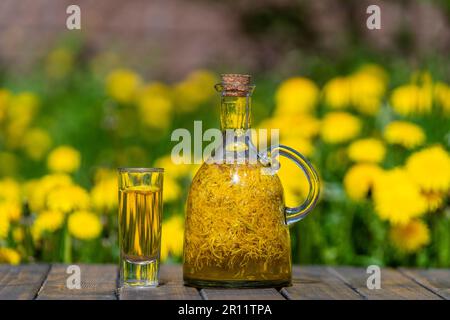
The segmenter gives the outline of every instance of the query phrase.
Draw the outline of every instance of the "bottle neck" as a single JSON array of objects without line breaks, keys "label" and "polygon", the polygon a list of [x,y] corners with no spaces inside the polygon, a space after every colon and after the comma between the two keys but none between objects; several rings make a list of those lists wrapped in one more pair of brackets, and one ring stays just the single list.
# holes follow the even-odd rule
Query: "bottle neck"
[{"label": "bottle neck", "polygon": [[251,97],[250,92],[248,95],[242,96],[230,96],[222,93],[220,110],[221,114],[221,130],[224,131],[229,129],[244,132],[251,127]]}]

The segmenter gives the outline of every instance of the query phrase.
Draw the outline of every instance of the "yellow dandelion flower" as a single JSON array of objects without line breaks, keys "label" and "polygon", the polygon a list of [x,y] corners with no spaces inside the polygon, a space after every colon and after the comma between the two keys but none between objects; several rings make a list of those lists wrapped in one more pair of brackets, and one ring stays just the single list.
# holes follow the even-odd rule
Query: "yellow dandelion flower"
[{"label": "yellow dandelion flower", "polygon": [[369,64],[365,64],[359,68],[357,72],[367,74],[369,74],[376,78],[385,85],[387,84],[389,76],[385,69],[379,65],[371,63],[367,63]]},{"label": "yellow dandelion flower", "polygon": [[21,200],[21,189],[19,183],[14,180],[15,179],[10,178],[7,178],[0,180],[0,202],[4,201],[7,202],[20,202]]},{"label": "yellow dandelion flower", "polygon": [[291,147],[299,152],[305,156],[309,157],[313,154],[314,150],[313,144],[312,144],[311,140],[301,137],[290,137],[288,138],[281,138],[280,143],[280,144],[285,145]]},{"label": "yellow dandelion flower", "polygon": [[[192,72],[187,76],[186,81],[193,83],[195,83],[198,87],[198,88],[202,87],[203,89],[207,87],[212,87],[216,84],[218,80],[216,74],[210,71],[201,69]],[[209,96],[209,94],[204,94],[204,98],[210,97]]]},{"label": "yellow dandelion flower", "polygon": [[308,194],[309,190],[309,186],[308,182],[306,178],[299,169],[295,163],[290,160],[283,157],[279,157],[280,164],[280,168],[277,173],[283,186],[286,205],[291,206],[297,206],[305,199]]},{"label": "yellow dandelion flower", "polygon": [[319,94],[319,90],[316,84],[312,80],[301,77],[293,77],[282,82],[275,93],[276,106],[275,115],[296,115],[309,112],[315,108]]},{"label": "yellow dandelion flower", "polygon": [[47,208],[56,211],[60,211],[66,213],[77,210],[83,210],[89,208],[90,204],[90,199],[89,195],[87,191],[81,187],[76,185],[70,185],[57,188],[50,191],[47,196]]},{"label": "yellow dandelion flower", "polygon": [[52,233],[61,228],[64,221],[64,214],[60,211],[45,211],[38,214],[37,217],[31,227],[31,233],[35,241],[39,240],[45,232]]},{"label": "yellow dandelion flower", "polygon": [[207,101],[214,96],[215,92],[213,88],[217,81],[216,75],[206,70],[198,70],[189,74],[186,79],[174,86],[174,95],[177,102],[177,111],[186,112],[190,112],[196,110],[199,106],[201,104]]},{"label": "yellow dandelion flower", "polygon": [[173,108],[171,100],[163,96],[153,95],[143,95],[138,98],[138,109],[141,121],[145,125],[151,128],[156,129],[165,129],[169,127],[172,119],[172,110]]},{"label": "yellow dandelion flower", "polygon": [[72,70],[74,63],[75,58],[73,53],[67,48],[62,47],[53,50],[49,54],[46,60],[46,64],[45,66],[47,75],[51,78],[59,79],[64,77]]},{"label": "yellow dandelion flower", "polygon": [[15,243],[21,243],[24,239],[24,230],[20,227],[15,227],[12,232],[13,240],[14,238]]},{"label": "yellow dandelion flower", "polygon": [[166,176],[170,176],[176,179],[188,176],[191,170],[191,165],[189,164],[181,163],[182,159],[183,160],[181,156],[177,156],[173,160],[171,155],[166,155],[156,160],[154,164],[155,167],[164,168]]},{"label": "yellow dandelion flower", "polygon": [[404,169],[396,168],[382,174],[377,178],[373,192],[373,198],[376,212],[382,220],[387,220],[393,224],[403,224],[408,223],[411,219],[419,216],[425,213],[427,209],[427,203],[422,194],[418,185],[415,183]]},{"label": "yellow dandelion flower", "polygon": [[332,109],[343,109],[348,107],[351,103],[351,83],[347,77],[337,77],[328,81],[325,85],[323,89],[323,94],[325,103]]},{"label": "yellow dandelion flower", "polygon": [[441,82],[437,82],[434,86],[434,99],[436,102],[443,110],[446,115],[450,115],[450,86],[445,83]]},{"label": "yellow dandelion flower", "polygon": [[392,226],[390,232],[390,238],[394,246],[401,251],[408,253],[412,253],[415,252],[429,243],[430,239],[429,230],[426,224],[419,220],[413,220],[404,225],[400,225]]},{"label": "yellow dandelion flower", "polygon": [[348,156],[352,161],[359,162],[368,162],[379,163],[383,161],[386,153],[386,149],[384,145],[380,140],[373,138],[367,138],[365,139],[361,139],[354,142],[349,146],[347,150]]},{"label": "yellow dandelion flower", "polygon": [[170,124],[172,119],[173,105],[172,99],[170,93],[170,89],[165,85],[158,82],[154,82],[143,87],[139,92],[137,99],[137,105],[141,120],[143,124],[151,128],[158,129],[166,129]]},{"label": "yellow dandelion flower", "polygon": [[380,108],[382,98],[386,90],[387,76],[385,71],[380,67],[376,65],[365,65],[356,72],[349,76],[345,77],[336,77],[327,82],[323,89],[324,102],[332,109],[343,109],[352,106],[361,113],[369,115],[375,115]]},{"label": "yellow dandelion flower", "polygon": [[21,145],[23,136],[34,117],[39,106],[39,99],[35,94],[28,92],[23,92],[12,97],[9,102],[8,113],[7,115],[8,119],[8,123],[6,127],[6,134],[7,138],[5,142],[8,148],[15,149]]},{"label": "yellow dandelion flower", "polygon": [[0,212],[3,212],[8,216],[9,220],[14,222],[19,221],[22,215],[22,208],[20,203],[8,201],[9,202],[0,202]]},{"label": "yellow dandelion flower", "polygon": [[408,84],[399,87],[393,90],[390,99],[391,104],[394,110],[399,114],[404,116],[425,114],[430,112],[432,108],[432,88],[428,85],[424,86],[420,86],[413,84]]},{"label": "yellow dandelion flower", "polygon": [[35,212],[44,208],[46,200],[46,193],[40,192],[38,190],[38,186],[40,182],[40,179],[33,179],[26,181],[23,186],[24,193],[24,197],[28,204],[32,212]]},{"label": "yellow dandelion flower", "polygon": [[128,104],[134,101],[137,93],[142,82],[140,76],[131,70],[127,69],[117,69],[108,74],[106,81],[106,90],[109,95],[115,100],[120,103]]},{"label": "yellow dandelion flower", "polygon": [[27,131],[23,137],[22,146],[26,153],[31,159],[36,160],[40,160],[47,153],[51,146],[52,140],[50,136],[46,130],[38,128],[34,128]]},{"label": "yellow dandelion flower", "polygon": [[359,163],[361,164],[356,164],[349,169],[346,174],[343,181],[345,190],[347,194],[352,200],[359,201],[367,198],[372,191],[378,177],[382,174],[383,170],[377,165],[368,163]]},{"label": "yellow dandelion flower", "polygon": [[20,262],[21,258],[19,252],[13,249],[4,247],[0,247],[0,263],[5,263],[13,265],[18,265]]},{"label": "yellow dandelion flower", "polygon": [[12,96],[9,102],[8,114],[8,118],[10,122],[10,126],[8,129],[9,133],[14,136],[15,132],[14,131],[15,129],[18,133],[22,133],[28,126],[31,122],[36,113],[39,106],[39,101],[38,97],[34,94],[30,92],[23,92],[16,95]]},{"label": "yellow dandelion flower", "polygon": [[384,130],[384,137],[388,143],[393,144],[397,144],[402,146],[408,149],[412,149],[421,145],[424,143],[426,138],[425,133],[421,127],[415,124],[409,122],[403,121],[393,121],[386,126]]},{"label": "yellow dandelion flower", "polygon": [[361,124],[360,120],[356,117],[348,113],[342,112],[332,112],[325,115],[324,119],[322,120],[322,124],[320,133],[323,140],[328,143],[333,144],[346,142],[356,137],[360,133],[361,129]]},{"label": "yellow dandelion flower", "polygon": [[[318,135],[320,131],[320,120],[310,115],[306,114],[300,114],[302,115],[284,116],[282,115],[271,118],[266,119],[259,123],[258,128],[267,130],[274,129],[279,129],[280,137],[295,137],[312,138]],[[269,136],[271,134],[268,132]]]},{"label": "yellow dandelion flower", "polygon": [[8,235],[10,228],[10,220],[8,215],[6,211],[4,211],[0,210],[0,240],[2,239],[6,239]]},{"label": "yellow dandelion flower", "polygon": [[47,196],[52,190],[72,185],[72,180],[70,176],[63,174],[51,174],[43,177],[41,179],[28,181],[24,186],[24,192],[29,204],[30,208],[32,212],[37,212],[46,209],[47,203]]},{"label": "yellow dandelion flower", "polygon": [[22,123],[29,123],[34,115],[35,115],[40,105],[40,101],[37,95],[31,92],[23,92],[12,96],[9,102],[10,106],[8,112],[9,110],[8,116],[11,121],[18,121]]},{"label": "yellow dandelion flower", "polygon": [[378,111],[381,105],[381,101],[385,93],[386,89],[387,76],[383,69],[380,67],[372,65],[373,66],[365,66],[352,75],[350,76],[351,86],[351,97],[352,105],[361,113],[369,115],[375,115]]},{"label": "yellow dandelion flower", "polygon": [[163,198],[164,203],[167,203],[175,201],[181,196],[181,189],[176,180],[170,176],[166,176],[164,179]]},{"label": "yellow dandelion flower", "polygon": [[179,215],[175,215],[163,223],[162,229],[161,248],[161,260],[164,261],[168,258],[169,255],[177,258],[181,256],[183,251],[184,224],[184,219]]},{"label": "yellow dandelion flower", "polygon": [[91,191],[91,198],[93,207],[103,212],[109,212],[117,207],[118,203],[117,195],[118,185],[118,180],[116,176],[111,178],[101,180],[95,184]]},{"label": "yellow dandelion flower", "polygon": [[70,234],[76,238],[82,240],[88,240],[97,238],[100,234],[102,230],[102,225],[99,217],[92,212],[84,211],[77,211],[70,215],[68,221],[68,229]]},{"label": "yellow dandelion flower", "polygon": [[75,171],[80,167],[81,159],[81,155],[77,150],[70,146],[63,145],[51,151],[48,157],[47,162],[47,166],[52,172],[71,173]]},{"label": "yellow dandelion flower", "polygon": [[428,192],[423,192],[422,190],[422,194],[426,201],[428,206],[428,210],[429,212],[433,212],[442,207],[443,203],[444,205],[445,194],[440,192],[432,192],[434,191]]},{"label": "yellow dandelion flower", "polygon": [[414,153],[407,159],[406,166],[407,172],[423,191],[427,192],[431,191],[440,192],[447,192],[450,188],[450,156],[447,151],[443,149],[439,144],[428,148],[426,148]]},{"label": "yellow dandelion flower", "polygon": [[40,187],[45,188],[47,192],[52,189],[55,188],[71,185],[73,184],[72,178],[69,175],[65,174],[57,173],[53,173],[55,174],[49,174],[43,177],[39,180],[40,186]]}]

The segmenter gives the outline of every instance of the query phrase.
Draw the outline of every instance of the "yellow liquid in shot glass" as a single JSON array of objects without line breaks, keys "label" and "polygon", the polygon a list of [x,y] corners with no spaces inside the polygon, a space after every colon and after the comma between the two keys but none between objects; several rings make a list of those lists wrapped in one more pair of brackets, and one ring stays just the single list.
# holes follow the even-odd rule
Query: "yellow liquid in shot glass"
[{"label": "yellow liquid in shot glass", "polygon": [[160,188],[151,186],[134,186],[119,191],[119,240],[122,259],[135,264],[145,264],[160,258],[159,257],[161,233],[162,211],[162,191]]}]

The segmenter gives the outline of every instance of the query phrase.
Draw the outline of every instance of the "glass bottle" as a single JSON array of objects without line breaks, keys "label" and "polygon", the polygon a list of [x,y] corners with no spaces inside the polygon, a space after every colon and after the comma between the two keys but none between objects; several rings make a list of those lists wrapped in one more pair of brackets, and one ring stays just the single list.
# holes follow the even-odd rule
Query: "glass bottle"
[{"label": "glass bottle", "polygon": [[[188,195],[186,211],[183,271],[185,285],[201,287],[277,287],[286,286],[291,283],[291,255],[289,225],[300,220],[310,212],[315,205],[319,192],[318,176],[314,169],[303,156],[291,148],[277,144],[265,152],[256,153],[256,158],[251,157],[256,148],[249,133],[251,104],[251,95],[254,88],[248,75],[225,74],[216,88],[221,94],[221,118],[222,142],[209,159],[203,163],[193,179]],[[294,208],[287,208],[284,203],[283,188],[275,169],[274,154],[288,157],[302,169],[308,180],[310,188],[307,198],[303,204]]]}]

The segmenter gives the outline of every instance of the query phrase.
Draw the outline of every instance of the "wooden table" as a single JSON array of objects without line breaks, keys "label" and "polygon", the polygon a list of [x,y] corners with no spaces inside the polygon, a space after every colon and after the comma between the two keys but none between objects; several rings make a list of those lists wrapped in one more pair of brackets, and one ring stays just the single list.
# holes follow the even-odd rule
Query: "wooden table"
[{"label": "wooden table", "polygon": [[40,264],[37,265],[22,265],[18,266],[0,265],[0,299],[35,299],[39,300],[58,299],[120,299],[124,300],[133,299],[165,300],[169,299],[208,300],[222,299],[245,300],[323,299],[450,299],[450,269],[393,269],[385,268],[381,270],[381,289],[369,290],[366,285],[368,275],[364,268],[344,267],[308,266],[295,266],[293,272],[293,286],[279,289],[197,289],[183,286],[181,265],[163,265],[161,271],[161,284],[158,288],[140,289],[117,289],[117,279],[118,271],[116,265],[80,265],[81,271],[81,289],[67,289],[66,280],[70,275],[66,273],[67,265],[57,264],[50,265]]}]

